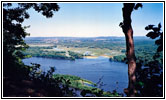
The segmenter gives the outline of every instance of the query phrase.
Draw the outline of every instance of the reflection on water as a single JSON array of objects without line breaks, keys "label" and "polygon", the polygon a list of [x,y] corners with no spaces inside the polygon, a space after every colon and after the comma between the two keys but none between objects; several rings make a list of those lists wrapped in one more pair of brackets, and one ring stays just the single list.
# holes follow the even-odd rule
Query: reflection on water
[{"label": "reflection on water", "polygon": [[41,69],[46,71],[47,69],[48,71],[49,67],[55,67],[56,69],[55,73],[62,74],[68,74],[78,76],[85,79],[89,80],[95,83],[97,83],[102,76],[101,83],[102,81],[104,85],[105,84],[102,88],[103,89],[106,91],[111,91],[115,89],[117,89],[117,91],[122,93],[124,88],[127,88],[128,83],[127,64],[116,62],[110,62],[108,58],[100,57],[96,59],[85,59],[87,58],[81,59],[76,59],[75,61],[65,60],[59,60],[55,59],[43,58],[31,57],[33,58],[24,59],[23,62],[28,65],[30,65],[30,63],[36,63],[41,64]]}]

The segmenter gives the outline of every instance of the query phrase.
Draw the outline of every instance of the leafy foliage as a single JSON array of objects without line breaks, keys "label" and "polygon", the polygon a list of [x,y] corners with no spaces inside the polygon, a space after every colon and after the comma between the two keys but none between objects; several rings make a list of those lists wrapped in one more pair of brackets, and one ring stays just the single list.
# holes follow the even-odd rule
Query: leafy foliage
[{"label": "leafy foliage", "polygon": [[25,32],[25,29],[29,27],[30,26],[27,26],[23,27],[22,24],[24,21],[24,20],[29,18],[30,17],[27,11],[28,9],[32,8],[36,10],[38,12],[42,12],[42,15],[47,17],[48,18],[53,16],[53,12],[59,10],[59,6],[55,3],[48,4],[44,4],[38,3],[39,4],[33,3],[20,3],[13,5],[15,4],[9,3],[3,3],[3,49],[4,73],[6,75],[11,75],[12,77],[12,73],[14,74],[19,68],[20,66],[24,67],[22,61],[21,63],[21,58],[23,58],[23,56],[22,51],[26,49],[28,47],[24,41],[23,38],[25,38],[29,34]]},{"label": "leafy foliage", "polygon": [[150,32],[145,36],[152,38],[150,39],[154,39],[158,37],[160,38],[154,42],[158,45],[157,52],[153,55],[153,59],[146,64],[146,66],[142,66],[143,64],[141,60],[138,60],[137,65],[137,70],[136,74],[137,78],[137,85],[136,83],[137,91],[137,96],[159,97],[163,96],[163,56],[162,52],[163,44],[162,40],[163,38],[163,32],[161,32],[161,25],[159,22],[158,27],[154,27],[154,25],[149,25],[146,27],[144,28],[147,30],[154,30]]},{"label": "leafy foliage", "polygon": [[[40,69],[40,65],[38,64],[32,64],[32,66],[27,66],[23,64],[21,59],[25,56],[22,52],[24,50],[28,47],[24,41],[23,37],[24,38],[29,34],[25,32],[25,29],[29,27],[29,26],[22,27],[22,23],[25,21],[24,20],[29,18],[30,16],[27,11],[27,10],[31,8],[35,9],[35,11],[40,12],[41,12],[44,17],[45,15],[48,19],[49,18],[53,16],[53,12],[59,10],[59,6],[55,3],[19,3],[13,6],[12,5],[14,4],[8,3],[4,3],[3,6],[3,49],[4,65],[3,67],[4,71],[4,76],[9,78],[12,79],[16,86],[18,85],[20,81],[25,80],[26,80],[33,83],[33,84],[37,84],[32,88],[36,90],[41,88],[48,92],[44,95],[47,96],[68,96],[70,91],[68,85],[62,85],[62,81],[65,81],[69,85],[69,81],[62,78],[53,79],[53,73],[55,69],[51,67],[51,69],[47,72],[42,72]],[[10,86],[6,85],[8,83],[5,81],[4,91],[4,96],[12,95],[7,92],[6,90],[10,89]],[[7,80],[8,82],[11,80]],[[30,95],[28,96],[32,96],[34,95]],[[74,94],[72,93],[70,93],[70,94]]]},{"label": "leafy foliage", "polygon": [[[140,63],[144,66],[148,66],[148,63],[152,61],[153,61],[153,57],[156,53],[157,47],[154,42],[155,41],[146,41],[150,39],[144,40],[143,39],[143,38],[139,40],[135,37],[135,42],[134,40],[135,44],[135,52],[136,60],[137,64],[138,62],[142,62]],[[115,61],[127,63],[127,59],[125,55],[116,55],[118,56],[113,56],[113,58],[110,58],[110,61]],[[160,64],[162,63],[159,59],[163,58],[162,57],[162,52],[158,54],[161,56],[157,59],[155,60],[158,60]],[[122,48],[121,52],[125,52],[124,48],[123,50]]]},{"label": "leafy foliage", "polygon": [[38,88],[43,88],[48,92],[47,95],[48,96],[74,96],[75,94],[72,89],[69,88],[69,84],[71,84],[70,80],[68,79],[66,79],[62,77],[54,77],[55,68],[54,67],[50,67],[50,70],[46,71],[48,72],[43,72],[40,70],[40,66],[41,65],[37,64],[32,63],[32,66],[30,66],[31,71],[30,71],[29,75],[30,73],[30,77],[33,82],[36,82],[34,83],[39,85],[35,87]]},{"label": "leafy foliage", "polygon": [[163,32],[161,30],[161,22],[160,24],[159,22],[158,27],[153,27],[156,25],[149,25],[145,27],[145,30],[153,30],[149,32],[146,36],[152,38],[150,39],[155,39],[159,37],[160,38],[155,41],[156,46],[157,44],[158,46],[157,52],[159,52],[163,50]]},{"label": "leafy foliage", "polygon": [[[13,90],[13,89],[13,87],[17,87],[17,88],[14,88],[15,90],[19,87],[18,91],[22,91],[21,90],[19,85],[29,89],[28,91],[32,93],[25,93],[24,96],[35,96],[33,91],[37,92],[35,91],[41,90],[40,92],[41,94],[44,90],[44,95],[42,96],[49,96],[51,97],[56,96],[60,97],[61,96],[76,96],[76,95],[71,87],[69,87],[71,83],[70,80],[63,77],[54,77],[53,73],[54,73],[55,70],[52,66],[47,72],[43,72],[40,68],[39,64],[32,63],[32,66],[27,66],[23,64],[21,59],[25,57],[22,51],[29,47],[28,46],[24,41],[24,38],[29,34],[25,32],[25,29],[29,27],[30,26],[21,26],[24,21],[24,20],[29,18],[30,16],[27,11],[28,9],[32,8],[36,11],[41,13],[45,17],[49,18],[53,16],[53,12],[59,10],[59,6],[55,3],[19,3],[13,6],[12,5],[14,4],[10,3],[4,3],[3,6],[3,50],[4,64],[3,68],[4,76],[6,80],[4,82],[4,96],[9,96],[13,94],[7,90]],[[69,52],[70,55],[77,58],[81,57],[83,56],[73,52]],[[97,96],[101,96],[101,93],[99,89],[94,89],[98,92],[95,92]],[[26,86],[26,84],[22,83],[22,81],[26,81],[26,82],[30,83],[30,87]],[[60,56],[59,53],[65,53],[63,52],[56,52],[56,55]],[[12,83],[12,86],[11,86],[7,83]],[[16,96],[18,96],[18,92],[16,92]],[[40,93],[38,96],[41,96]],[[104,93],[108,95],[110,95],[106,93]],[[110,94],[112,97],[113,95]],[[23,94],[20,95],[23,96]]]},{"label": "leafy foliage", "polygon": [[77,59],[83,58],[83,55],[75,52],[69,51],[68,51],[70,56],[71,56]]},{"label": "leafy foliage", "polygon": [[125,55],[120,55],[116,56],[112,56],[114,57],[109,59],[110,61],[123,62],[127,63],[127,60]]},{"label": "leafy foliage", "polygon": [[[157,59],[159,58],[157,57],[156,59],[155,57],[157,54],[153,57],[155,58],[146,65],[148,66],[142,66],[141,62],[138,62],[137,65],[137,70],[136,74],[137,78],[137,83],[136,85],[138,93],[136,94],[139,96],[154,97],[158,96],[157,97],[163,96],[163,65],[159,63]],[[159,60],[162,62],[162,59]]]},{"label": "leafy foliage", "polygon": [[[29,55],[35,57],[51,58],[56,59],[64,59],[69,60],[82,59],[83,57],[83,55],[82,54],[70,51],[53,51],[52,47],[30,47],[25,51],[22,53],[27,56]],[[68,53],[70,55],[65,55]]]}]

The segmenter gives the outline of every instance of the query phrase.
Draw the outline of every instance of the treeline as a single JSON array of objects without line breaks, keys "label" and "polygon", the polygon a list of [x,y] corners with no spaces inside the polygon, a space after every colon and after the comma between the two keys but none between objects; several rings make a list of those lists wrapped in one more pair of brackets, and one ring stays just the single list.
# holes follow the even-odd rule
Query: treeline
[{"label": "treeline", "polygon": [[90,39],[86,39],[84,40],[79,40],[79,42],[75,41],[68,40],[59,42],[60,43],[56,43],[56,45],[59,45],[67,47],[82,48],[88,47],[89,48],[95,48],[106,49],[115,50],[119,50],[119,47],[122,48],[125,46],[124,42],[122,40],[120,41],[104,40],[96,40]]},{"label": "treeline", "polygon": [[82,59],[83,58],[83,54],[78,53],[70,51],[68,51],[69,54],[72,58],[77,59]]},{"label": "treeline", "polygon": [[[25,51],[23,52],[26,58],[27,57],[32,57],[30,56],[35,57],[42,57],[47,58],[62,59],[73,60],[78,59],[82,59],[83,57],[83,55],[75,52],[69,51],[53,51],[52,47],[30,47]],[[69,55],[67,55],[68,52]]]},{"label": "treeline", "polygon": [[[155,45],[151,45],[141,46],[142,45],[144,45],[143,44],[139,45],[138,44],[135,48],[136,63],[140,62],[139,63],[141,62],[143,64],[141,65],[148,66],[149,62],[153,61],[153,59],[154,57],[152,56],[156,55],[156,53],[157,47]],[[114,57],[109,59],[110,61],[114,61],[127,63],[127,60],[126,55],[117,55],[119,56],[114,56]],[[162,64],[161,60],[159,60],[163,58],[163,53],[160,52],[160,53],[157,54],[160,56],[160,58],[158,58],[159,64]],[[123,50],[121,50],[122,53],[126,53],[125,52],[124,48]]]},{"label": "treeline", "polygon": [[[123,37],[108,37],[92,38],[66,38],[58,37],[60,38],[55,37],[53,38],[49,38],[49,41],[48,38],[44,37],[42,38],[28,38],[26,39],[26,43],[31,44],[41,44],[41,43],[45,44],[49,43],[52,44],[59,45],[67,47],[84,48],[84,47],[93,48],[99,48],[103,49],[104,48],[112,50],[116,50],[118,51],[122,49],[120,48],[125,48],[125,38]],[[154,44],[154,41],[149,39],[145,37],[134,37],[135,41],[134,40],[135,44],[136,45],[140,45],[145,46]],[[54,41],[55,40],[57,41]]]}]

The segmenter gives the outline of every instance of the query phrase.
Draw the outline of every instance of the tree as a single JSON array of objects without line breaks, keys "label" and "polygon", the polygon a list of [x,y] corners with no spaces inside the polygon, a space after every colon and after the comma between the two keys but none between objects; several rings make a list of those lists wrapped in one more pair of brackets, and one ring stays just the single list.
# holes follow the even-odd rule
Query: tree
[{"label": "tree", "polygon": [[[146,68],[144,68],[142,63],[141,60],[138,60],[137,65],[137,69],[136,74],[137,82],[136,86],[137,92],[138,90],[137,96],[152,97],[162,97],[163,95],[163,51],[163,33],[161,29],[161,24],[159,23],[157,28],[155,25],[149,25],[145,27],[145,30],[151,30],[146,36],[151,38],[152,39],[156,39],[155,41],[155,44],[158,45],[156,53],[153,55],[153,59],[149,62],[147,63]],[[157,39],[155,38],[159,38]]]},{"label": "tree", "polygon": [[[55,3],[22,3],[14,4],[14,7],[12,3],[3,3],[3,69],[4,75],[8,75],[13,76],[13,75],[18,77],[19,76],[15,74],[18,73],[26,73],[21,70],[20,70],[23,64],[21,60],[21,58],[23,58],[22,50],[24,50],[28,47],[24,41],[24,38],[29,34],[25,32],[25,29],[29,27],[30,26],[22,26],[22,24],[24,21],[24,20],[29,18],[30,16],[27,11],[27,10],[31,8],[35,9],[35,11],[42,13],[42,15],[46,17],[47,18],[49,18],[53,16],[53,12],[57,11],[59,10],[59,6]],[[17,72],[18,71],[20,72]]]},{"label": "tree", "polygon": [[[3,94],[4,96],[8,96],[13,95],[14,91],[21,90],[18,88],[25,88],[28,86],[27,85],[23,83],[23,80],[29,81],[30,83],[34,83],[37,81],[31,81],[31,76],[33,72],[37,72],[34,70],[39,67],[39,65],[31,66],[27,66],[23,64],[22,60],[21,60],[24,56],[22,52],[24,50],[29,46],[24,42],[24,38],[29,34],[25,32],[25,29],[29,27],[30,26],[22,26],[22,24],[24,21],[24,20],[29,18],[30,16],[27,11],[28,9],[32,8],[36,11],[42,13],[42,15],[46,17],[46,18],[50,18],[52,17],[54,12],[59,10],[59,6],[55,3],[13,3],[15,4],[9,3],[3,3]],[[51,74],[53,73],[44,74],[44,73],[40,75],[42,76],[43,74],[44,76],[42,80],[48,80],[52,82],[43,81],[50,85],[45,89],[46,91],[47,89],[55,95],[55,93],[60,94],[61,94],[61,92],[57,92],[59,88],[49,84],[55,83],[57,82],[53,82],[58,80],[56,80],[52,81],[52,78],[46,76],[52,75]],[[43,85],[45,83],[40,82],[40,85],[36,85],[35,88],[40,87],[40,86],[47,87]],[[23,93],[19,95],[27,95],[29,94]],[[52,88],[50,89],[48,88],[49,86]],[[39,79],[41,77],[38,77],[38,81]],[[12,84],[14,88],[11,87]]]},{"label": "tree", "polygon": [[156,39],[158,37],[160,38],[154,42],[156,43],[154,44],[158,45],[157,52],[159,52],[163,51],[163,32],[161,30],[161,22],[160,24],[159,22],[158,27],[153,27],[156,25],[149,25],[145,27],[145,30],[153,30],[149,32],[146,36],[151,38],[152,39]]},{"label": "tree", "polygon": [[128,75],[129,81],[128,88],[124,90],[128,97],[129,96],[135,96],[136,91],[135,89],[136,75],[135,77],[136,66],[136,62],[134,48],[133,33],[133,31],[131,23],[132,22],[131,18],[131,14],[134,9],[136,10],[140,7],[142,7],[142,4],[138,3],[137,4],[133,3],[124,3],[123,6],[122,10],[123,14],[123,22],[121,22],[119,26],[121,27],[125,35],[126,41],[126,54],[128,62]]}]

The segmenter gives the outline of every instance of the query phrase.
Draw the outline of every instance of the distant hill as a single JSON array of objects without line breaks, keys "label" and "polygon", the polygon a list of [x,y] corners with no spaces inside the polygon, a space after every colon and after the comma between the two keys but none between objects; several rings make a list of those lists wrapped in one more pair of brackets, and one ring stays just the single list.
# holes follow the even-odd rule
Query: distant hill
[{"label": "distant hill", "polygon": [[[106,37],[102,36],[104,37],[100,36],[102,37],[27,37],[26,36],[25,41],[28,40],[43,40],[48,39],[46,40],[51,39],[66,40],[91,40],[99,39],[103,40],[101,39],[106,40],[125,40],[125,37],[120,37],[112,36]],[[136,36],[135,35],[134,40],[152,40],[148,38],[149,37],[143,36]]]}]

